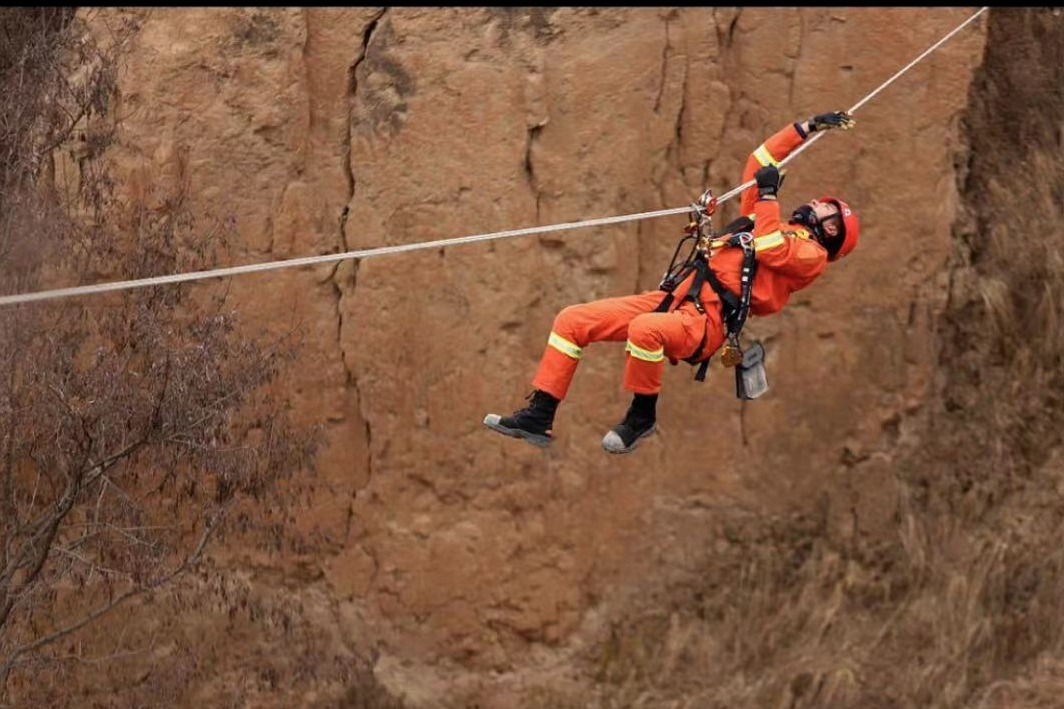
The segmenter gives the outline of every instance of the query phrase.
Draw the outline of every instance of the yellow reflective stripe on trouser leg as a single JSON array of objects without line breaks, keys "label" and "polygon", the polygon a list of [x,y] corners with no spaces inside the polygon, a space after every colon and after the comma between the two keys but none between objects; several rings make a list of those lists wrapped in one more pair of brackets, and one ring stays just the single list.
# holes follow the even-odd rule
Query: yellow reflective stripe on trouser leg
[{"label": "yellow reflective stripe on trouser leg", "polygon": [[768,234],[760,236],[754,239],[753,243],[755,252],[758,252],[778,246],[785,242],[781,231],[777,230]]},{"label": "yellow reflective stripe on trouser leg", "polygon": [[626,344],[626,350],[634,357],[641,360],[653,363],[664,361],[664,356],[663,347],[654,351],[650,351],[637,347],[629,341]]},{"label": "yellow reflective stripe on trouser leg", "polygon": [[762,166],[778,165],[779,161],[775,159],[767,149],[763,143],[754,151],[753,155]]},{"label": "yellow reflective stripe on trouser leg", "polygon": [[548,345],[556,349],[566,355],[574,359],[581,359],[582,355],[582,348],[563,338],[552,331],[549,336],[548,341]]}]

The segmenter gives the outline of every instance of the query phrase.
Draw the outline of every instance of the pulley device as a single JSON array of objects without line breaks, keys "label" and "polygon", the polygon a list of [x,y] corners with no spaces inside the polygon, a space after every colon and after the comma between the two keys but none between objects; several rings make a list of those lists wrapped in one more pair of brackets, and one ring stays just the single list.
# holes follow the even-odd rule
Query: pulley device
[{"label": "pulley device", "polygon": [[[703,284],[708,284],[718,296],[722,310],[722,320],[727,330],[725,342],[721,349],[722,365],[736,368],[736,397],[745,400],[756,399],[768,389],[764,366],[764,347],[757,342],[744,352],[740,343],[741,331],[749,314],[754,278],[757,268],[756,254],[753,245],[753,220],[744,216],[732,222],[720,233],[714,233],[712,219],[719,202],[710,189],[706,190],[690,207],[690,220],[675,250],[669,265],[658,287],[667,294],[655,311],[668,312],[690,300],[698,312],[705,315],[700,296]],[[738,297],[724,287],[709,265],[710,259],[723,248],[742,248],[743,254],[740,276],[740,293]],[[713,353],[704,354],[708,332],[703,337],[694,353],[683,361],[699,366],[694,379],[703,382]],[[687,242],[691,242],[685,257],[679,260]],[[686,281],[690,286],[680,296],[678,292]]]}]

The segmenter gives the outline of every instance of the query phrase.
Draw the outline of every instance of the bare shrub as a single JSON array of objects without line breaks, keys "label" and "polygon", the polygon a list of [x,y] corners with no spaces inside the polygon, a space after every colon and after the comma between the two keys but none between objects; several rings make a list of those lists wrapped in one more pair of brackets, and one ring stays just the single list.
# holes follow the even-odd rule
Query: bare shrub
[{"label": "bare shrub", "polygon": [[[21,694],[59,661],[83,660],[82,630],[132,599],[151,594],[196,567],[213,535],[236,515],[246,525],[286,476],[308,465],[316,436],[292,429],[268,396],[267,386],[296,349],[294,337],[263,343],[242,333],[221,289],[167,287],[123,292],[96,299],[16,306],[0,310],[0,700]],[[7,9],[0,15],[0,213],[0,280],[10,292],[113,273],[133,278],[209,266],[225,252],[229,230],[226,222],[190,212],[183,187],[148,205],[115,199],[103,159],[88,158],[73,196],[52,179],[52,153],[58,146],[82,140],[86,124],[105,117],[123,42],[137,27],[124,25],[104,48],[93,40],[68,9]],[[93,134],[93,140],[106,144],[107,132]]]}]

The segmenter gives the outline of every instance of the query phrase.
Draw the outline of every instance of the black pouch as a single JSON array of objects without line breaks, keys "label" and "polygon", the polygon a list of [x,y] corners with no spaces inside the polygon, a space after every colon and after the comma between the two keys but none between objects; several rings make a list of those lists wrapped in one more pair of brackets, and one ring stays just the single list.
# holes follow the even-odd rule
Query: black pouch
[{"label": "black pouch", "polygon": [[764,362],[765,351],[761,343],[755,343],[743,352],[742,362],[736,366],[735,371],[737,398],[741,400],[755,400],[768,390],[768,386]]}]

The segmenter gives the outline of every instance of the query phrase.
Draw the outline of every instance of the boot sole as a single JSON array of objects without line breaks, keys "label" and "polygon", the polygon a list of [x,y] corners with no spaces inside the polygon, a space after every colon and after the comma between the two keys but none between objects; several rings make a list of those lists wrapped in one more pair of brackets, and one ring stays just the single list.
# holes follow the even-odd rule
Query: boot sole
[{"label": "boot sole", "polygon": [[500,424],[501,416],[493,414],[489,414],[485,418],[483,422],[485,426],[506,436],[523,440],[537,447],[547,447],[554,441],[551,437],[541,434],[537,434],[518,429],[509,428]]},{"label": "boot sole", "polygon": [[634,440],[630,446],[624,447],[621,437],[611,430],[605,435],[602,441],[602,447],[606,452],[614,455],[627,454],[634,450],[639,444],[641,440],[653,434],[656,430],[656,426],[654,426],[641,434]]}]

